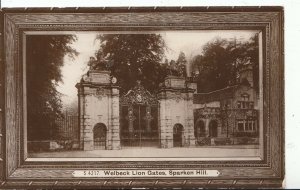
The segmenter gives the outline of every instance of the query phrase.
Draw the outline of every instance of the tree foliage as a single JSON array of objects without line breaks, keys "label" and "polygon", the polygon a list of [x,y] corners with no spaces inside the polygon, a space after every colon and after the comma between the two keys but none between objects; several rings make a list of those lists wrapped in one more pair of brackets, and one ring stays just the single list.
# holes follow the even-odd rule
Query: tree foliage
[{"label": "tree foliage", "polygon": [[161,65],[161,61],[164,55],[165,47],[165,43],[161,35],[155,34],[105,34],[101,35],[98,35],[97,39],[101,42],[99,50],[96,53],[95,58],[91,58],[89,64],[92,69],[106,69],[110,70],[112,75],[118,79],[118,83],[122,88],[122,90],[126,92],[135,85],[137,80],[141,80],[142,84],[150,91],[155,91],[158,87],[159,83],[164,79],[166,73],[165,68]]},{"label": "tree foliage", "polygon": [[204,47],[202,53],[197,55],[193,57],[192,61],[192,65],[193,75],[197,75],[198,92],[207,92],[219,89],[231,85],[235,84],[237,82],[238,72],[241,67],[247,63],[251,62],[253,66],[254,89],[258,90],[258,36],[256,35],[246,42],[241,42],[237,43],[236,39],[232,40],[217,38],[207,43]]},{"label": "tree foliage", "polygon": [[167,73],[170,75],[175,76],[185,77],[187,76],[186,69],[187,62],[185,54],[182,52],[180,52],[177,60],[170,60],[172,61],[168,62],[167,58],[165,63],[166,64],[165,68]]},{"label": "tree foliage", "polygon": [[64,56],[68,54],[71,58],[79,54],[69,45],[76,40],[76,37],[69,35],[28,35],[26,39],[26,62],[27,76],[26,80],[27,86],[27,105],[28,135],[28,140],[49,139],[55,135],[55,119],[62,116],[61,111],[62,106],[61,99],[61,94],[56,89],[59,82],[62,82],[61,68],[64,64]]}]

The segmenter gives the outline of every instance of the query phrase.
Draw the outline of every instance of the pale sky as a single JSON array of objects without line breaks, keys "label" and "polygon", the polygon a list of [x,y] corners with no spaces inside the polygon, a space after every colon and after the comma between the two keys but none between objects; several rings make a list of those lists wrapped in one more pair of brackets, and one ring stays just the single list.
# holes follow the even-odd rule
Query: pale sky
[{"label": "pale sky", "polygon": [[[203,45],[217,37],[229,39],[237,38],[237,40],[244,41],[248,40],[252,36],[258,31],[235,31],[216,30],[212,31],[168,31],[152,32],[154,33],[162,35],[169,50],[165,54],[167,59],[171,60],[172,59],[177,60],[180,51],[184,52],[188,61],[189,62],[192,57],[202,52]],[[63,94],[62,101],[65,106],[77,100],[77,90],[75,86],[77,82],[79,82],[82,75],[86,73],[88,69],[87,64],[89,57],[94,56],[95,53],[99,46],[99,42],[95,40],[96,35],[100,33],[92,32],[80,32],[76,33],[78,40],[71,45],[75,49],[80,53],[74,60],[69,59],[66,55],[64,65],[61,69],[63,78],[63,83],[60,83],[57,90]],[[115,32],[105,32],[108,33],[117,33]],[[139,33],[147,33],[145,32],[136,32]]]}]

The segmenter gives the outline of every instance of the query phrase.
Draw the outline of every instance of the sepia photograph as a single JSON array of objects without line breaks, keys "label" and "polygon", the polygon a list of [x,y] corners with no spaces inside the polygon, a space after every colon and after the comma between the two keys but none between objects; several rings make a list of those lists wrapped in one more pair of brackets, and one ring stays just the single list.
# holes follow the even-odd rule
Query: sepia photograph
[{"label": "sepia photograph", "polygon": [[28,157],[171,157],[178,158],[182,157],[209,158],[262,159],[260,148],[262,128],[260,117],[262,110],[262,101],[259,69],[261,62],[259,58],[259,31],[251,30],[204,30],[202,31],[117,32],[79,32],[68,34],[37,32],[27,33],[25,42],[27,101],[27,143]]},{"label": "sepia photograph", "polygon": [[100,8],[46,8],[4,9],[0,11],[0,73],[0,91],[3,95],[0,99],[0,188],[36,188],[40,189],[59,188],[93,189],[98,188],[112,189],[127,188],[225,188],[282,187],[284,176],[284,78],[283,39],[283,7],[275,7],[104,7]]}]

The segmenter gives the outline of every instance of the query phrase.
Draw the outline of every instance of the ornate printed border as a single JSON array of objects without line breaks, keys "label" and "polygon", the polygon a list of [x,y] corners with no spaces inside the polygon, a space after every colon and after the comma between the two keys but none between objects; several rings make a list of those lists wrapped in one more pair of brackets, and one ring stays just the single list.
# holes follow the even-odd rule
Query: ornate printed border
[{"label": "ornate printed border", "polygon": [[[282,7],[225,7],[221,8],[211,7],[146,8],[132,8],[102,8],[94,9],[90,8],[58,9],[7,9],[1,10],[0,33],[0,94],[0,141],[1,145],[0,160],[0,188],[61,188],[65,187],[84,188],[90,188],[103,186],[104,188],[133,187],[179,187],[183,188],[200,187],[281,187],[284,176],[284,125],[283,50],[283,12]],[[99,30],[106,31],[113,30],[117,31],[124,30],[197,30],[213,29],[251,29],[262,30],[264,42],[263,86],[264,92],[264,149],[265,159],[261,161],[151,161],[144,162],[140,161],[121,162],[123,161],[89,162],[29,162],[25,160],[24,140],[26,131],[23,114],[25,110],[24,105],[23,77],[24,77],[22,61],[22,37],[24,31],[80,31]],[[74,169],[86,169],[89,168],[129,168],[162,168],[201,169],[218,169],[222,174],[218,179],[209,178],[163,178],[159,179],[147,178],[129,179],[125,178],[95,179],[71,178]]]}]

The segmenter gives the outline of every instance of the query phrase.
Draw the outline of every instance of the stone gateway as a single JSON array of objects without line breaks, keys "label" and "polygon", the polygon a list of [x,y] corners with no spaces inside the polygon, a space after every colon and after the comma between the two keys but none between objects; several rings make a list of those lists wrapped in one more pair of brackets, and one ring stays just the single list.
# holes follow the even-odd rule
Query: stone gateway
[{"label": "stone gateway", "polygon": [[215,91],[207,93],[197,93],[197,84],[192,81],[182,77],[168,76],[160,86],[156,94],[152,94],[144,88],[140,81],[137,81],[136,86],[123,95],[120,95],[120,90],[115,78],[112,79],[109,71],[91,70],[86,74],[76,86],[78,90],[78,98],[80,133],[79,145],[82,150],[104,149],[111,150],[120,149],[128,147],[151,147],[164,148],[181,147],[208,146],[232,144],[258,144],[258,98],[258,94],[253,88],[253,79],[251,66],[243,70],[246,72],[241,72],[240,83]]}]

